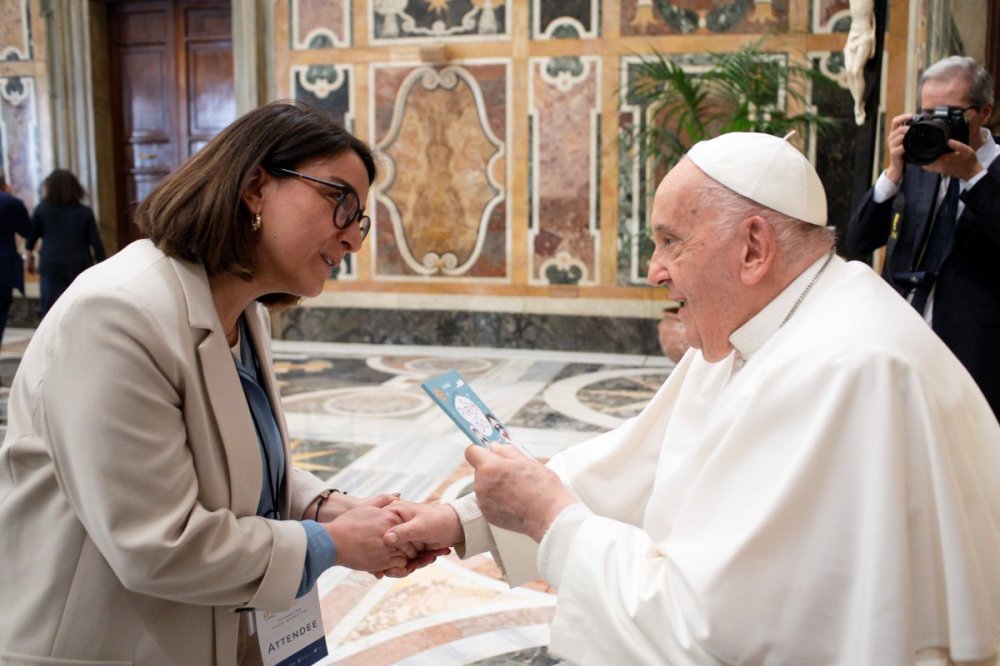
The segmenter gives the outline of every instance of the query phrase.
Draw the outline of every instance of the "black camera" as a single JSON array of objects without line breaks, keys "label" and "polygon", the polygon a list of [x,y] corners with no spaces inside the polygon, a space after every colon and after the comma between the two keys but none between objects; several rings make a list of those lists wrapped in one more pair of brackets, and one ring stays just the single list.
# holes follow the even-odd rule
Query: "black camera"
[{"label": "black camera", "polygon": [[917,165],[924,165],[932,163],[942,155],[953,150],[947,145],[950,138],[967,144],[969,140],[969,127],[964,115],[966,108],[941,106],[931,111],[916,114],[908,122],[909,128],[903,139],[904,157],[907,161]]}]

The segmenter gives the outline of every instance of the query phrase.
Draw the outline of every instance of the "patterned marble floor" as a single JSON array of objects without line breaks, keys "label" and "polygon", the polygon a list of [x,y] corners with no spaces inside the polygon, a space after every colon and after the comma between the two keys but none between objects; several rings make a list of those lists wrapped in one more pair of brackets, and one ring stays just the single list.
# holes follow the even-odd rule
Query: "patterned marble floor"
[{"label": "patterned marble floor", "polygon": [[[398,490],[406,499],[431,501],[459,496],[469,491],[473,472],[464,460],[465,437],[418,387],[422,380],[456,368],[506,425],[516,440],[541,459],[613,427],[642,408],[673,367],[665,358],[515,350],[380,346],[275,341],[276,371],[281,382],[295,463],[329,480],[331,485],[361,496]],[[329,655],[322,665],[537,665],[562,663],[546,651],[555,598],[543,580],[511,590],[501,581],[492,559],[485,554],[462,562],[452,554],[404,579],[376,579],[370,575],[334,567],[319,582]],[[0,401],[5,424],[7,388],[31,331],[8,328],[0,357]]]}]

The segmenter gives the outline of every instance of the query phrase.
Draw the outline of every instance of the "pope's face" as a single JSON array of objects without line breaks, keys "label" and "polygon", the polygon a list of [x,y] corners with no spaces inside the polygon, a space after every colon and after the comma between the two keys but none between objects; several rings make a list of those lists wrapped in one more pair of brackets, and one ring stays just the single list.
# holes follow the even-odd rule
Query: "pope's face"
[{"label": "pope's face", "polygon": [[720,233],[711,205],[699,202],[700,197],[691,195],[700,191],[707,177],[687,159],[683,159],[661,182],[654,199],[651,220],[655,248],[649,265],[648,280],[651,285],[668,287],[671,295],[681,306],[678,312],[688,344],[701,350],[704,357],[711,362],[722,360],[732,349],[728,336],[738,327],[739,243],[735,232]]}]

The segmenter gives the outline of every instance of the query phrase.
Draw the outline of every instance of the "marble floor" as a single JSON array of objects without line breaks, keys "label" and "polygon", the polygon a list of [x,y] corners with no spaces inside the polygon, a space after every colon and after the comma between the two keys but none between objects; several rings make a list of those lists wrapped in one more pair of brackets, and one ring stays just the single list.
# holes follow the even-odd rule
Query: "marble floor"
[{"label": "marble floor", "polygon": [[[399,491],[405,499],[436,501],[469,492],[473,472],[464,460],[465,437],[420,389],[421,381],[456,368],[523,446],[541,459],[613,427],[640,410],[672,369],[672,362],[660,357],[470,348],[409,347],[275,341],[275,368],[281,383],[295,463],[330,481],[331,485],[357,495]],[[392,664],[448,666],[470,664],[560,664],[546,649],[556,597],[542,580],[511,590],[500,578],[492,559],[486,554],[462,561],[452,554],[406,578],[377,580],[370,575],[334,567],[319,580],[329,655],[321,664],[378,666]],[[0,403],[5,424],[7,389],[31,330],[7,329],[0,357]]]}]

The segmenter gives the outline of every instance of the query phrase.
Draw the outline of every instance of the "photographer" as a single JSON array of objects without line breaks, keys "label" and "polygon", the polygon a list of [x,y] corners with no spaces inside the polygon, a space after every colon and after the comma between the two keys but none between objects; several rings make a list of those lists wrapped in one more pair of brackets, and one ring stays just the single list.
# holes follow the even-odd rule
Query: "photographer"
[{"label": "photographer", "polygon": [[984,125],[993,113],[993,82],[988,72],[972,58],[952,55],[928,67],[919,80],[920,108],[918,114],[903,114],[892,118],[887,144],[890,162],[852,216],[847,232],[847,249],[851,255],[862,255],[887,246],[883,276],[912,304],[971,373],[1000,419],[1000,197],[1000,148]]}]

